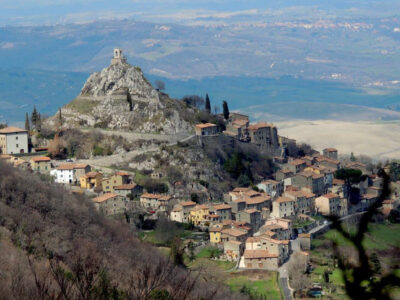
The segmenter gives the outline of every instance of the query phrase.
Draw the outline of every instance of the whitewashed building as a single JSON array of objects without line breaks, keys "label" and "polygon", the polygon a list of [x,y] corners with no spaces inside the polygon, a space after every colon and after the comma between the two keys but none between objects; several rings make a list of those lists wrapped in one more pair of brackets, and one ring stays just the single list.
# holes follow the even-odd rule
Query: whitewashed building
[{"label": "whitewashed building", "polygon": [[0,130],[0,147],[1,153],[6,154],[15,154],[28,153],[29,149],[28,148],[28,131],[26,130],[14,127],[7,127]]}]

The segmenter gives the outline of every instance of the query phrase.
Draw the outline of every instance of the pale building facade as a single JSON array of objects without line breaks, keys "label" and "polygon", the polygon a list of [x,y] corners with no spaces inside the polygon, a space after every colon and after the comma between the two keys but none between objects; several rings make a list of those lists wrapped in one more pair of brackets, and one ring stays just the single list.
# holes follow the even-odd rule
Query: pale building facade
[{"label": "pale building facade", "polygon": [[8,127],[0,130],[0,152],[3,154],[17,154],[28,153],[29,149],[28,148],[28,131],[19,128],[13,127]]}]

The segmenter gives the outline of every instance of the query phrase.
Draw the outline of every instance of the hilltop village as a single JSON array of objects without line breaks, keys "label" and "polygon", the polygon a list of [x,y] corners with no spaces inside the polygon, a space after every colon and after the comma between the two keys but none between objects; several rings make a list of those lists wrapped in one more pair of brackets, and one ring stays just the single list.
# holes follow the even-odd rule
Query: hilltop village
[{"label": "hilltop village", "polygon": [[[227,111],[214,117],[219,123],[206,120],[200,123],[192,123],[187,136],[176,143],[158,145],[165,153],[169,148],[191,148],[201,152],[209,146],[239,147],[267,155],[274,167],[268,176],[247,176],[249,182],[237,180],[214,193],[209,192],[209,177],[184,178],[180,177],[176,180],[162,181],[173,177],[171,172],[167,174],[156,168],[148,170],[148,161],[156,155],[151,151],[136,159],[134,166],[146,165],[147,171],[146,176],[154,182],[163,183],[165,188],[145,186],[140,183],[142,174],[121,163],[116,169],[109,168],[74,157],[59,159],[52,154],[47,144],[32,146],[32,135],[38,134],[37,130],[6,127],[0,130],[0,158],[10,164],[36,173],[49,180],[64,186],[69,192],[87,195],[95,207],[105,216],[135,225],[139,218],[141,226],[148,221],[156,222],[161,219],[167,219],[180,225],[190,227],[204,233],[205,238],[199,243],[199,247],[211,245],[221,250],[218,260],[233,261],[238,269],[256,269],[277,271],[295,255],[304,259],[309,264],[309,252],[312,238],[329,227],[328,216],[349,217],[367,210],[381,196],[383,180],[377,173],[377,168],[352,159],[341,159],[337,149],[329,148],[319,152],[310,148],[306,151],[297,151],[295,155],[291,155],[291,148],[296,148],[296,141],[279,135],[277,127],[269,123],[251,123],[248,116]],[[391,185],[393,192],[390,198],[385,200],[381,209],[382,214],[387,217],[398,207],[400,182],[392,180]],[[111,65],[127,64],[122,52],[116,49]],[[161,97],[154,90],[144,91],[158,101]],[[84,88],[86,97],[92,87],[87,83]],[[239,171],[238,178],[247,172],[245,167]],[[383,168],[389,175],[391,166],[387,165]],[[115,119],[115,127],[125,122]],[[56,116],[48,124],[55,124]]]}]

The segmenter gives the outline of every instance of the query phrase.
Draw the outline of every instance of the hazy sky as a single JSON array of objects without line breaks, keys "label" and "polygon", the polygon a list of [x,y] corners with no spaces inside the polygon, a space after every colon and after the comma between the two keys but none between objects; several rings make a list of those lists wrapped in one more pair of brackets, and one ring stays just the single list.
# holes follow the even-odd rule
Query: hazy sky
[{"label": "hazy sky", "polygon": [[369,9],[372,11],[376,9],[384,10],[386,5],[393,8],[393,3],[400,3],[398,0],[276,0],[0,0],[0,25],[39,24],[47,24],[92,21],[99,19],[122,18],[132,18],[155,22],[159,21],[178,22],[192,18],[214,16],[221,18],[227,17],[223,13],[233,12],[237,14],[252,14],[269,10],[278,10],[286,7],[311,6],[317,6],[322,9],[333,10]]}]

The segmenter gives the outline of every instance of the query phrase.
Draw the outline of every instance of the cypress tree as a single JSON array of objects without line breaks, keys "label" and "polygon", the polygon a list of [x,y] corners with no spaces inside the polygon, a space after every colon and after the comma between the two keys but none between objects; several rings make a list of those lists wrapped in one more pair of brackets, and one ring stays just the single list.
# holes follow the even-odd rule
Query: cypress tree
[{"label": "cypress tree", "polygon": [[36,125],[38,117],[38,113],[36,107],[35,105],[31,115],[31,121],[33,126],[36,127]]},{"label": "cypress tree", "polygon": [[25,131],[26,129],[29,133],[30,129],[30,125],[29,116],[27,112],[26,111],[25,126]]},{"label": "cypress tree", "polygon": [[41,130],[41,116],[39,112],[37,115],[36,126],[35,126],[37,131],[40,132]]},{"label": "cypress tree", "polygon": [[229,110],[227,101],[224,100],[223,103],[223,114],[225,119],[227,120],[229,117]]},{"label": "cypress tree", "polygon": [[211,105],[210,100],[208,94],[206,94],[205,109],[207,113],[211,113]]},{"label": "cypress tree", "polygon": [[61,127],[63,125],[63,121],[61,108],[59,108],[59,123]]}]

